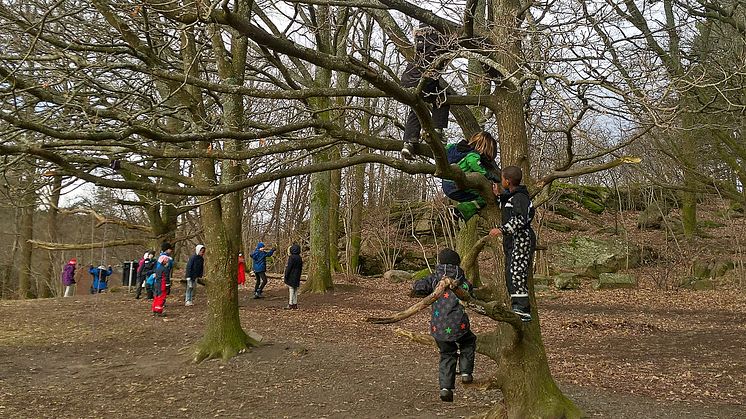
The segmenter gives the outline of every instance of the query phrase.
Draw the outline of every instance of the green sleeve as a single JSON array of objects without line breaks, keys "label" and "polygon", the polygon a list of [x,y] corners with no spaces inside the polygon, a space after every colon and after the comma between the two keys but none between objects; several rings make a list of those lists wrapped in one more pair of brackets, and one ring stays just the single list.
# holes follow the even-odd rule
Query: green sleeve
[{"label": "green sleeve", "polygon": [[479,173],[486,176],[487,172],[480,164],[481,157],[478,153],[474,152],[469,152],[461,161],[466,164],[461,166],[462,170],[466,172],[474,172]]}]

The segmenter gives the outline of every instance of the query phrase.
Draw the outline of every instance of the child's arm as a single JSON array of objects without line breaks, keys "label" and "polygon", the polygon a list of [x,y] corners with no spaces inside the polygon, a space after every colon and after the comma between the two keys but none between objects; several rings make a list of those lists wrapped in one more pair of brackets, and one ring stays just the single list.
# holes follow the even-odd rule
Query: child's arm
[{"label": "child's arm", "polygon": [[430,275],[413,283],[411,292],[410,293],[410,297],[425,297],[429,295],[433,292],[432,279],[432,275]]},{"label": "child's arm", "polygon": [[478,153],[474,152],[469,152],[463,159],[467,165],[467,172],[474,172],[479,173],[487,177],[487,172],[481,164],[481,157]]}]

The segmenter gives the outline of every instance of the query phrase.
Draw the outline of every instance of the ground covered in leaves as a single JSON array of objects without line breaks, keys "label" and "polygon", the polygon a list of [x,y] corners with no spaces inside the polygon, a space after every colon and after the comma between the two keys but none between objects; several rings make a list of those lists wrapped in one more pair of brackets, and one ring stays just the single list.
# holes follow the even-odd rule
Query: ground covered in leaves
[{"label": "ground covered in leaves", "polygon": [[[300,295],[299,310],[285,311],[287,291],[277,280],[271,281],[264,300],[249,299],[250,292],[241,290],[240,311],[243,327],[263,335],[264,345],[225,362],[211,360],[197,365],[190,363],[193,344],[201,337],[206,315],[205,289],[200,287],[194,307],[183,306],[183,290],[177,287],[169,299],[166,319],[150,317],[149,302],[134,299],[124,291],[99,295],[29,301],[0,301],[0,417],[199,417],[306,418],[467,417],[484,412],[501,401],[500,391],[485,389],[493,364],[479,354],[475,373],[476,383],[466,387],[457,384],[455,403],[441,403],[437,396],[437,348],[419,345],[395,333],[396,327],[425,333],[429,313],[423,312],[396,325],[375,325],[364,322],[366,316],[388,315],[414,302],[405,297],[408,284],[389,284],[373,279],[337,277],[335,291],[324,295]],[[590,417],[627,418],[715,418],[744,417],[746,407],[746,291],[736,290],[664,292],[644,289],[600,292],[584,290],[538,294],[543,334],[552,373],[562,389]],[[490,329],[493,321],[471,313],[476,333]]]}]

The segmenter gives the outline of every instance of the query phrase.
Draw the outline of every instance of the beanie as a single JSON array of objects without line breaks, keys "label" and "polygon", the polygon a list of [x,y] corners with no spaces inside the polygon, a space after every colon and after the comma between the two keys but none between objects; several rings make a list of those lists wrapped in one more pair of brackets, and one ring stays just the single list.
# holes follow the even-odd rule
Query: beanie
[{"label": "beanie", "polygon": [[167,242],[163,242],[161,245],[161,251],[165,252],[165,251],[169,249],[173,249],[173,246],[169,243]]},{"label": "beanie", "polygon": [[438,253],[438,264],[460,265],[460,257],[457,252],[449,248],[445,248]]}]

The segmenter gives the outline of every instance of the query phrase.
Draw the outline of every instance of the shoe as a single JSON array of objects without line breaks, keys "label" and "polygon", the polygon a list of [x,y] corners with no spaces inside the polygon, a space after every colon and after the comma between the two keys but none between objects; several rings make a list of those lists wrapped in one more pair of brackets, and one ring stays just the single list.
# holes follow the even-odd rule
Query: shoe
[{"label": "shoe", "polygon": [[458,225],[459,221],[463,221],[466,222],[466,221],[460,211],[454,207],[448,207],[448,211],[451,218],[454,224]]},{"label": "shoe", "polygon": [[292,309],[296,310],[298,309],[298,305],[297,304],[293,304],[292,307]]},{"label": "shoe", "polygon": [[406,159],[409,160],[414,160],[415,158],[414,146],[411,142],[406,142],[403,147],[401,151],[402,156]]},{"label": "shoe", "polygon": [[530,322],[532,319],[530,312],[530,309],[524,308],[520,306],[516,305],[512,305],[512,311],[520,317],[522,322]]},{"label": "shoe", "polygon": [[263,291],[259,291],[257,294],[257,298],[264,298],[263,295]]},{"label": "shoe", "polygon": [[286,310],[290,310],[294,309],[293,305],[290,304],[288,305],[282,309]]},{"label": "shoe", "polygon": [[469,384],[473,382],[473,376],[470,374],[461,374],[461,383],[464,384]]},{"label": "shoe", "polygon": [[255,292],[253,298],[253,299],[257,299],[261,298],[258,292]]},{"label": "shoe", "polygon": [[185,306],[193,306],[193,302],[191,301],[186,301],[185,304]]},{"label": "shoe", "polygon": [[453,402],[453,390],[444,388],[440,390],[440,399],[445,402]]}]

